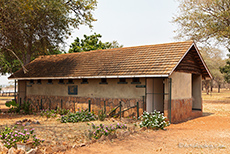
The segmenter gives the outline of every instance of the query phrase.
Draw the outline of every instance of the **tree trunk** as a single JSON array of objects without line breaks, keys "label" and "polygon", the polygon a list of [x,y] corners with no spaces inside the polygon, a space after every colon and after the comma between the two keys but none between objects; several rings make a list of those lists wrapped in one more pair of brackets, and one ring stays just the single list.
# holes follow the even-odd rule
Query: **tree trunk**
[{"label": "tree trunk", "polygon": [[209,80],[205,80],[205,86],[207,96],[209,93],[209,87],[210,83]]},{"label": "tree trunk", "polygon": [[221,86],[222,85],[218,84],[218,93],[220,93],[220,90]]},{"label": "tree trunk", "polygon": [[210,89],[212,93],[213,89],[213,79],[211,79],[211,89]]}]

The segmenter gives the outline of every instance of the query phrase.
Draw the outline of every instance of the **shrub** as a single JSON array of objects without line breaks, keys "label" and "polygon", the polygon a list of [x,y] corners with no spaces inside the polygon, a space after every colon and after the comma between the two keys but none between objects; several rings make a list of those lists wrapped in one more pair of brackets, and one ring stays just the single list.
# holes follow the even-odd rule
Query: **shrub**
[{"label": "shrub", "polygon": [[11,100],[13,101],[6,102],[5,105],[6,106],[10,108],[8,111],[10,113],[19,113],[20,111],[19,104],[17,104],[15,100]]},{"label": "shrub", "polygon": [[21,113],[27,114],[31,114],[32,112],[31,103],[24,101],[24,102],[20,107],[19,104],[17,104],[15,100],[11,100],[13,101],[7,102],[4,104],[8,107],[9,107],[11,108],[7,111],[10,113],[20,113],[21,110],[23,112]]},{"label": "shrub", "polygon": [[57,108],[57,112],[56,113],[61,115],[65,115],[69,113],[70,111],[67,109],[65,109]]},{"label": "shrub", "polygon": [[104,121],[106,117],[106,113],[102,110],[99,110],[98,113],[98,118],[100,121]]},{"label": "shrub", "polygon": [[166,122],[166,117],[164,117],[163,113],[159,113],[161,112],[159,111],[154,110],[154,112],[149,113],[145,111],[144,111],[142,116],[140,118],[141,120],[140,127],[145,127],[153,129],[163,129],[171,124],[167,121]]},{"label": "shrub", "polygon": [[[116,133],[114,132],[118,129],[125,129],[127,128],[126,124],[122,124],[121,122],[121,124],[117,123],[116,125],[111,124],[109,127],[104,125],[104,124],[97,125],[97,126],[93,123],[91,123],[91,125],[92,129],[89,129],[88,132],[89,132],[89,136],[90,138],[93,137],[93,138],[98,139],[103,135],[108,136],[109,134]],[[86,124],[90,125],[89,123]]]},{"label": "shrub", "polygon": [[23,127],[19,130],[16,130],[17,126],[15,126],[12,128],[6,126],[4,130],[1,130],[0,134],[0,138],[2,141],[4,146],[8,148],[14,147],[15,149],[16,147],[16,143],[19,142],[25,143],[29,141],[32,141],[33,146],[37,146],[41,143],[45,141],[43,140],[41,140],[36,137],[37,136],[32,133],[34,133],[34,129],[28,130]]},{"label": "shrub", "polygon": [[71,123],[82,122],[93,121],[97,119],[96,115],[94,115],[94,114],[90,112],[86,109],[86,110],[77,111],[76,113],[72,113],[70,112],[66,115],[62,115],[60,120],[62,123],[73,122]]},{"label": "shrub", "polygon": [[21,111],[25,114],[31,114],[32,112],[31,103],[30,103],[27,101],[28,102],[24,101],[25,102],[21,105],[20,110],[23,110]]},{"label": "shrub", "polygon": [[47,110],[41,110],[41,116],[45,116],[48,120],[48,118],[52,118],[57,117],[57,111],[55,110],[49,110],[51,111]]}]

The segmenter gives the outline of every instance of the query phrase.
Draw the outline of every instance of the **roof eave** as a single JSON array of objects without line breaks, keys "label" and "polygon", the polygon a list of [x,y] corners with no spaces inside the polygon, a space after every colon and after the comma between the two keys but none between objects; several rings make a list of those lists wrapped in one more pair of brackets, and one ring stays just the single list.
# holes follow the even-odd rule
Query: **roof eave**
[{"label": "roof eave", "polygon": [[11,80],[31,80],[46,79],[81,79],[85,78],[89,79],[104,78],[137,78],[152,77],[161,77],[166,78],[170,75],[166,75],[164,74],[162,75],[126,75],[110,76],[86,76],[70,77],[33,77],[17,78],[18,77],[10,78],[7,79]]}]

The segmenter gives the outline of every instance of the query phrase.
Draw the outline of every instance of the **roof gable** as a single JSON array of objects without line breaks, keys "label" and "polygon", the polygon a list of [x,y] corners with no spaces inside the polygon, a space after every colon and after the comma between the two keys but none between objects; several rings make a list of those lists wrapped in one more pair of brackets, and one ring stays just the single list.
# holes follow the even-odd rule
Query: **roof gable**
[{"label": "roof gable", "polygon": [[212,78],[212,76],[209,71],[200,54],[195,45],[195,43],[188,51],[184,56],[180,62],[178,64],[173,71],[189,73],[202,75],[203,78]]},{"label": "roof gable", "polygon": [[98,50],[94,51],[77,53],[65,54],[46,56],[42,56],[37,58],[33,61],[25,66],[29,72],[25,74],[23,73],[22,69],[14,73],[10,78],[21,79],[33,79],[70,78],[100,78],[104,77],[108,78],[127,77],[161,77],[159,76],[167,77],[178,64],[181,60],[184,55],[190,48],[193,44],[193,41],[188,41],[184,42],[168,43],[165,44],[151,45],[132,47],[117,48],[113,49]]}]

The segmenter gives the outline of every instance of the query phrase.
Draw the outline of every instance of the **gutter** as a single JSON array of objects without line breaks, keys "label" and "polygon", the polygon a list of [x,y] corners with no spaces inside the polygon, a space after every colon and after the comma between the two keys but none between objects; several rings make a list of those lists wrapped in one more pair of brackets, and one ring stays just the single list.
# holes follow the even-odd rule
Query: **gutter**
[{"label": "gutter", "polygon": [[85,79],[83,78],[91,79],[106,78],[137,78],[152,77],[167,77],[170,75],[123,75],[119,76],[119,75],[117,76],[86,76],[70,77],[31,77],[19,78],[21,77],[17,78],[18,77],[12,78],[7,78],[10,80],[31,80],[46,79]]}]

